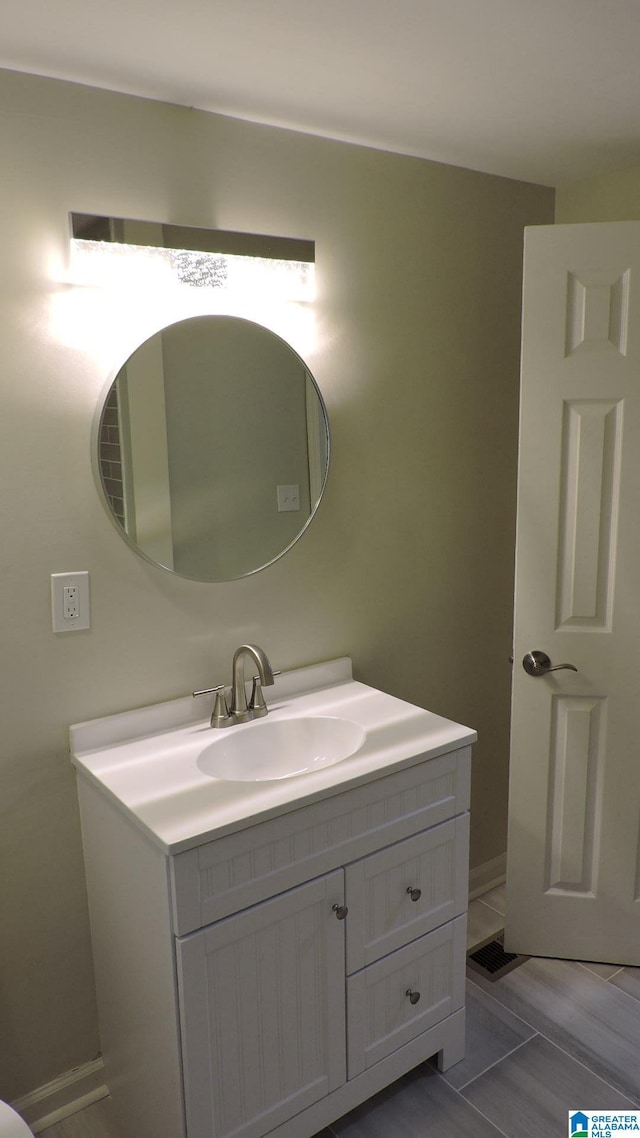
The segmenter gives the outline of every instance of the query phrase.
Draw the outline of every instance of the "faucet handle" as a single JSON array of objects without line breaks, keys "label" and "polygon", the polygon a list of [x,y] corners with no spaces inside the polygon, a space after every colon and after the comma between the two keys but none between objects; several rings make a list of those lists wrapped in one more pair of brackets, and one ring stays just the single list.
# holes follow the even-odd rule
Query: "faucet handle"
[{"label": "faucet handle", "polygon": [[230,714],[226,699],[225,690],[225,685],[223,684],[212,688],[199,690],[192,693],[194,697],[202,695],[215,693],[216,696],[210,722],[212,727],[219,728],[231,725],[234,720]]},{"label": "faucet handle", "polygon": [[225,685],[223,684],[207,689],[203,689],[191,692],[193,697],[215,693],[224,690]]},{"label": "faucet handle", "polygon": [[[252,691],[248,706],[250,711],[253,713],[253,718],[263,717],[269,712],[263,694],[261,681],[259,675],[255,675],[252,679]],[[280,675],[282,671],[272,671],[273,678]]]},{"label": "faucet handle", "polygon": [[225,686],[221,685],[216,691],[216,696],[210,722],[212,728],[220,728],[228,726],[232,724],[233,720],[230,714],[226,699]]}]

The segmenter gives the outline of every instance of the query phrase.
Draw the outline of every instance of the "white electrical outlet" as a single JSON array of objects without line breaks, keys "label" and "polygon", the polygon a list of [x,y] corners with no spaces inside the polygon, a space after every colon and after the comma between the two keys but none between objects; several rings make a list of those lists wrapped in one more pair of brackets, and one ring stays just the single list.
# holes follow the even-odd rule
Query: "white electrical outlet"
[{"label": "white electrical outlet", "polygon": [[54,632],[65,632],[90,628],[89,574],[85,571],[51,575],[51,589],[52,623]]},{"label": "white electrical outlet", "polygon": [[74,620],[80,616],[78,589],[78,585],[67,585],[63,586],[63,618],[66,620]]},{"label": "white electrical outlet", "polygon": [[296,511],[300,511],[300,498],[299,485],[294,484],[290,485],[277,485],[277,500],[279,512]]}]

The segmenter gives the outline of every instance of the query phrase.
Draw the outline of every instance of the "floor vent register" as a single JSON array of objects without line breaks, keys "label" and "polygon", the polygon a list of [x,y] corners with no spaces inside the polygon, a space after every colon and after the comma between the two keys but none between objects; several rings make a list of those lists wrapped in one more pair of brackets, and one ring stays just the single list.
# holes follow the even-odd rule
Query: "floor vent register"
[{"label": "floor vent register", "polygon": [[502,931],[489,940],[476,947],[467,954],[467,965],[491,981],[495,981],[522,964],[529,958],[525,955],[506,952],[504,948],[504,931]]}]

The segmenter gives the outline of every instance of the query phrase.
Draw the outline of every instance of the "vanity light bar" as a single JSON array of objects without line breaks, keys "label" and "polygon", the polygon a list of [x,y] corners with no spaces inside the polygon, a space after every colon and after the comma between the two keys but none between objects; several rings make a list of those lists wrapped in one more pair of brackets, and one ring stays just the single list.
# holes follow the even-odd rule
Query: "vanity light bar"
[{"label": "vanity light bar", "polygon": [[315,264],[315,244],[312,240],[174,225],[72,212],[70,216],[72,238],[76,240],[134,245],[209,253]]},{"label": "vanity light bar", "polygon": [[71,274],[75,283],[102,287],[143,289],[146,295],[167,295],[177,287],[185,286],[210,296],[212,289],[219,297],[242,299],[243,309],[258,299],[262,309],[266,301],[308,303],[314,300],[315,244],[309,240],[179,226],[71,212]]}]

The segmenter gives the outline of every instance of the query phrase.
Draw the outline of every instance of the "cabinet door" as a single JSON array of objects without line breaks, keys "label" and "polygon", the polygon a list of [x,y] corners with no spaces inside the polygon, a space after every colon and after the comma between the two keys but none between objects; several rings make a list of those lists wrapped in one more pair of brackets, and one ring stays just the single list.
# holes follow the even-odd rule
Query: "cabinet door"
[{"label": "cabinet door", "polygon": [[466,911],[468,898],[468,850],[469,816],[465,814],[391,846],[350,865],[346,871],[346,897],[349,910],[347,936],[347,972],[352,973]]},{"label": "cabinet door", "polygon": [[464,1004],[465,982],[466,916],[461,916],[350,977],[347,982],[349,1057],[348,1072],[351,1079],[461,1008]]},{"label": "cabinet door", "polygon": [[177,952],[188,1138],[257,1138],[341,1085],[346,1079],[345,1042],[344,921],[338,919],[331,906],[344,903],[343,873],[339,870],[177,941]]}]

